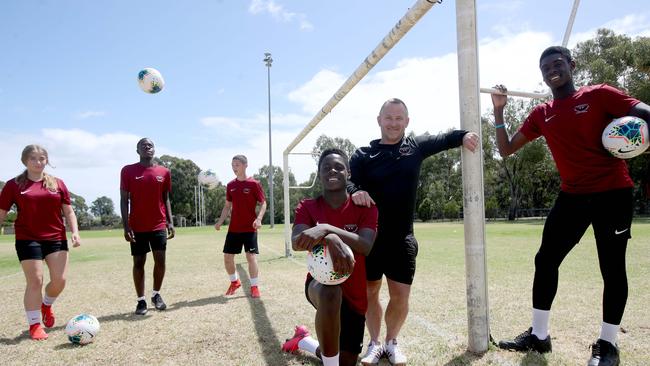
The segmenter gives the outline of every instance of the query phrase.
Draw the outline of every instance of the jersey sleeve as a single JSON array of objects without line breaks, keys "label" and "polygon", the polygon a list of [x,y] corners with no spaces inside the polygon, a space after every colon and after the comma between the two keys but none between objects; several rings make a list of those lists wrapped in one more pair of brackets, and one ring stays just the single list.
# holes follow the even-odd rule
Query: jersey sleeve
[{"label": "jersey sleeve", "polygon": [[295,210],[294,225],[305,224],[311,227],[316,225],[313,218],[309,211],[308,206],[308,200],[302,200],[297,206]]},{"label": "jersey sleeve", "polygon": [[61,193],[60,192],[61,198],[61,203],[64,204],[69,205],[71,204],[71,200],[69,191],[67,187],[63,181],[59,179],[57,179],[58,187]]},{"label": "jersey sleeve", "polygon": [[9,211],[14,203],[14,194],[16,186],[13,179],[5,184],[0,194],[0,209],[7,211]]},{"label": "jersey sleeve", "polygon": [[126,166],[122,168],[120,176],[120,190],[129,191],[129,187],[128,170]]},{"label": "jersey sleeve", "polygon": [[598,88],[595,89],[597,97],[600,103],[605,109],[607,113],[616,118],[625,116],[629,113],[630,109],[640,102],[639,100],[630,96],[615,88],[605,84],[601,84]]},{"label": "jersey sleeve", "polygon": [[226,199],[228,202],[232,202],[233,198],[232,200],[231,188],[231,184],[229,182],[226,186]]},{"label": "jersey sleeve", "polygon": [[376,231],[378,224],[378,211],[376,206],[372,204],[372,206],[368,208],[363,206],[363,213],[360,218],[359,224],[358,225],[359,229],[363,228],[367,228]]},{"label": "jersey sleeve", "polygon": [[164,191],[171,193],[172,189],[171,171],[168,169],[166,169],[166,173],[165,186]]},{"label": "jersey sleeve", "polygon": [[256,196],[257,202],[259,202],[261,203],[265,201],[266,200],[264,191],[260,183],[256,181]]},{"label": "jersey sleeve", "polygon": [[544,122],[544,104],[540,104],[533,109],[519,129],[519,133],[520,132],[530,141],[534,140],[542,135],[540,127],[540,122]]},{"label": "jersey sleeve", "polygon": [[424,135],[416,136],[414,139],[420,150],[420,151],[424,158],[428,157],[442,151],[461,146],[464,135],[469,132],[465,130],[454,130],[436,135]]}]

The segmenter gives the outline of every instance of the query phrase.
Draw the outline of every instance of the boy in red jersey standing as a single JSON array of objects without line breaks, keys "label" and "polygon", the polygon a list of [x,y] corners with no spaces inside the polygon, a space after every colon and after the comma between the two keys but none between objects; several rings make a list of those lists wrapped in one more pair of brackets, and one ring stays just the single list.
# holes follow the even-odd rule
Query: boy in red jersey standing
[{"label": "boy in red jersey standing", "polygon": [[155,152],[154,144],[149,138],[142,138],[137,144],[136,151],[140,157],[140,162],[123,167],[121,172],[120,193],[121,198],[120,204],[125,240],[130,243],[133,260],[133,279],[138,298],[135,314],[142,315],[147,314],[147,305],[144,294],[145,280],[144,268],[148,251],[152,251],[154,260],[154,280],[151,300],[157,310],[167,309],[160,292],[165,273],[166,245],[168,239],[174,238],[175,232],[172,221],[172,214],[169,196],[171,189],[171,177],[170,172],[167,168],[155,164],[153,159]]},{"label": "boy in red jersey standing", "polygon": [[[230,285],[225,295],[233,295],[241,285],[235,266],[234,256],[241,253],[243,245],[245,249],[251,285],[251,297],[260,298],[259,283],[259,272],[257,258],[259,251],[257,240],[257,229],[261,227],[261,222],[267,207],[263,190],[259,182],[246,176],[247,158],[243,155],[235,155],[232,160],[232,169],[237,177],[227,184],[226,201],[220,217],[215,225],[215,229],[219,230],[230,212],[231,218],[223,250],[224,256],[224,265],[230,280]],[[256,209],[258,202],[261,207],[256,214]]]},{"label": "boy in red jersey standing", "polygon": [[[551,90],[554,99],[536,106],[516,133],[510,138],[505,128],[503,111],[507,101],[506,95],[492,94],[494,108],[497,143],[500,154],[504,157],[514,153],[527,143],[544,135],[557,167],[562,182],[559,194],[544,226],[541,245],[535,257],[535,272],[532,293],[532,327],[513,339],[499,342],[500,348],[518,351],[550,352],[552,348],[549,332],[550,309],[558,287],[559,267],[566,256],[580,240],[590,224],[593,228],[604,286],[602,304],[602,319],[600,336],[592,346],[592,354],[587,366],[600,366],[619,365],[620,361],[616,341],[628,294],[625,252],[630,233],[633,210],[633,184],[625,161],[613,157],[602,147],[601,134],[611,119],[628,115],[650,120],[650,107],[614,88],[604,84],[575,88],[573,80],[575,63],[566,47],[548,47],[541,55],[539,67],[545,82]],[[506,88],[499,84],[498,89],[505,93]]]},{"label": "boy in red jersey standing", "polygon": [[[324,366],[355,365],[362,348],[367,304],[365,258],[372,249],[377,228],[378,212],[376,206],[365,207],[355,205],[346,190],[347,180],[349,176],[348,156],[341,149],[327,149],[321,153],[318,165],[318,174],[323,187],[322,197],[304,200],[297,206],[292,236],[292,248],[297,251],[309,251],[316,245],[324,241],[331,255],[335,272],[347,274],[351,272],[350,278],[339,285],[324,285],[316,281],[308,273],[305,284],[305,293],[308,301],[316,308],[315,324],[318,341],[311,337],[305,326],[297,326],[293,337],[285,342],[282,347],[282,351],[295,353],[298,349],[312,353],[321,359]],[[342,247],[345,243],[353,250],[354,257],[350,257]]]}]

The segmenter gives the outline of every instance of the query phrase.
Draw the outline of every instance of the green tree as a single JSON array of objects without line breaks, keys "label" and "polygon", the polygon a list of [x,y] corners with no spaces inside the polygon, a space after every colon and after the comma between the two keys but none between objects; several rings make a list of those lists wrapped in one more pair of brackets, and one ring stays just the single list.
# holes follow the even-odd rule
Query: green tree
[{"label": "green tree", "polygon": [[115,214],[113,200],[106,196],[102,196],[94,200],[91,205],[90,210],[95,217],[99,219],[98,223],[104,226],[108,226],[112,227],[117,226],[121,222],[120,217]]},{"label": "green tree", "polygon": [[70,191],[71,205],[77,218],[79,228],[87,228],[91,227],[93,222],[91,214],[89,213],[89,209],[84,198],[71,192]]},{"label": "green tree", "polygon": [[330,137],[326,135],[320,135],[312,149],[312,155],[316,162],[318,161],[321,152],[329,148],[338,148],[345,152],[350,158],[356,150],[356,146],[347,138],[335,137]]},{"label": "green tree", "polygon": [[[195,208],[195,189],[198,185],[198,175],[201,170],[192,160],[179,158],[167,155],[163,155],[159,159],[155,159],[157,163],[169,169],[171,174],[172,184],[172,190],[170,196],[170,200],[173,214],[183,216],[194,222],[196,221]],[[206,197],[206,205],[208,202],[208,197]]]},{"label": "green tree", "polygon": [[[284,223],[284,209],[283,186],[283,172],[281,168],[277,166],[274,166],[273,183],[274,193],[274,208],[275,210],[274,223]],[[270,208],[268,204],[269,187],[268,182],[268,164],[260,168],[257,174],[254,174],[253,178],[259,181],[265,194],[267,197],[267,212],[262,220],[263,224],[270,224]],[[292,219],[295,207],[302,195],[290,192],[290,197],[295,197],[297,200],[290,199],[290,215]],[[294,174],[289,171],[289,186],[296,186],[296,182]]]}]

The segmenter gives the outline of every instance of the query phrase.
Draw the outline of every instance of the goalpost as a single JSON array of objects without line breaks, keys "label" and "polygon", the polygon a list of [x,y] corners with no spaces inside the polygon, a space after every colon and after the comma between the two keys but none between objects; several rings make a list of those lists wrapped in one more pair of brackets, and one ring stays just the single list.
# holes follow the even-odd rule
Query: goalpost
[{"label": "goalpost", "polygon": [[[471,154],[461,150],[462,169],[467,302],[468,322],[468,351],[475,353],[483,353],[487,351],[490,340],[485,242],[485,225],[482,142],[475,153]],[[377,46],[306,126],[283,151],[283,175],[285,253],[287,257],[291,255],[290,247],[291,243],[289,180],[289,169],[288,158],[291,152],[344,97],[419,20],[433,5],[441,3],[443,0],[418,0],[398,22]],[[476,0],[456,0],[456,18],[460,117],[461,129],[476,131],[481,137],[480,112],[480,93],[498,93],[496,89],[479,88],[478,51],[476,20]],[[567,46],[577,9],[580,0],[575,0],[565,33],[562,45]],[[537,93],[514,91],[508,91],[506,95],[535,98],[547,97],[549,93]]]}]

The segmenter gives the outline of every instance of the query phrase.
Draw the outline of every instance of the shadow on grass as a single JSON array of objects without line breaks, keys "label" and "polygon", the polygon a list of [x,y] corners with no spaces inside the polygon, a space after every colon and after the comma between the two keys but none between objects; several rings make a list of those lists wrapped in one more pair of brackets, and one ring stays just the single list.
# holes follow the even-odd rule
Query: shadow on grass
[{"label": "shadow on grass", "polygon": [[[479,354],[473,353],[467,350],[461,354],[456,356],[452,359],[444,364],[444,366],[461,366],[470,365],[476,362],[481,360],[487,353]],[[520,365],[525,366],[547,366],[548,362],[544,356],[536,352],[528,352],[521,360]],[[492,348],[491,351],[495,351]]]},{"label": "shadow on grass", "polygon": [[[122,320],[127,321],[139,321],[149,318],[146,316],[136,315],[131,312],[98,317],[100,324],[104,322],[109,322]],[[9,345],[14,345],[18,344],[23,341],[31,341],[28,330],[26,330],[19,335],[12,339],[10,338],[0,338],[0,344]],[[65,325],[59,325],[54,327],[45,329],[47,333],[57,331],[65,329]]]},{"label": "shadow on grass", "polygon": [[[282,342],[278,337],[273,328],[266,310],[264,303],[261,299],[248,297],[248,302],[254,323],[257,336],[257,340],[262,349],[262,354],[265,360],[265,364],[272,365],[289,365],[289,357],[281,351],[281,346]],[[241,280],[243,285],[250,286],[250,280],[247,273],[243,268],[241,264],[237,264],[237,271]],[[313,357],[298,355],[290,355],[292,360],[298,360],[303,364],[307,362],[312,363],[321,361]]]}]

